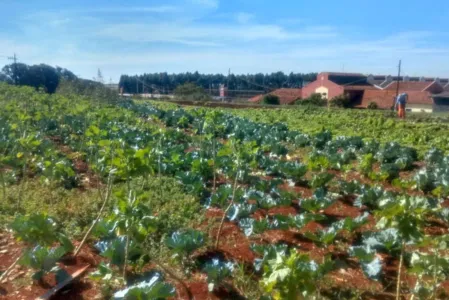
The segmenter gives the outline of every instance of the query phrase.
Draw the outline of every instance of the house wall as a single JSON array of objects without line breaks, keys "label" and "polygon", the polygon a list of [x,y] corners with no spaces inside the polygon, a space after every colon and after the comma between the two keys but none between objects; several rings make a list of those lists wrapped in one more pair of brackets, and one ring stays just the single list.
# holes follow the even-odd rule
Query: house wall
[{"label": "house wall", "polygon": [[326,93],[329,100],[344,93],[344,88],[327,79],[327,74],[322,73],[317,76],[317,80],[309,84],[302,89],[302,98],[306,98],[310,97],[313,93]]},{"label": "house wall", "polygon": [[329,89],[324,86],[320,86],[319,88],[315,89],[315,92],[321,94],[324,98],[328,99]]}]

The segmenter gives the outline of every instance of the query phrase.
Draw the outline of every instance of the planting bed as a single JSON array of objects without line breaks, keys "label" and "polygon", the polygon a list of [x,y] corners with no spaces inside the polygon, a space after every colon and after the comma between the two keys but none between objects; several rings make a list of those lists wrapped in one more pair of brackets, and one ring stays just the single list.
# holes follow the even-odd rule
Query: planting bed
[{"label": "planting bed", "polygon": [[[361,137],[336,136],[325,130],[311,135],[292,130],[282,123],[264,124],[211,109],[188,110],[163,110],[147,103],[137,104],[127,100],[115,106],[97,106],[81,99],[73,106],[67,105],[69,100],[61,96],[47,96],[22,88],[0,86],[0,102],[6,107],[0,114],[0,135],[3,203],[8,203],[10,216],[0,237],[0,271],[4,271],[20,256],[19,264],[0,283],[0,299],[29,299],[43,294],[71,273],[88,266],[87,271],[56,294],[61,299],[91,299],[99,295],[104,297],[154,299],[164,298],[195,299],[297,299],[315,297],[334,299],[444,299],[449,295],[449,252],[447,247],[449,218],[449,158],[442,150],[432,149],[424,154],[395,142],[383,143]],[[40,180],[45,184],[83,192],[98,191],[98,201],[93,214],[77,223],[81,229],[75,238],[68,229],[58,225],[57,220],[41,211],[27,212],[23,195],[29,180]],[[183,190],[183,197],[192,197],[201,209],[189,210],[193,203],[179,209],[159,209],[181,200],[160,183],[166,178],[173,178]],[[13,188],[18,189],[17,195],[8,192]],[[86,241],[77,253],[84,236]],[[151,184],[158,179],[160,186]]]}]

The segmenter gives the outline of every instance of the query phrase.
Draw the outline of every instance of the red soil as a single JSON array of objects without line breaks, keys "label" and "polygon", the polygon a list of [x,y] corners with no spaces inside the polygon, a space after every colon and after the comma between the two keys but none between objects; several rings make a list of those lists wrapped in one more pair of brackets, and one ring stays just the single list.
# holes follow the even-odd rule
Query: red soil
[{"label": "red soil", "polygon": [[[51,299],[92,299],[101,294],[99,285],[87,278],[88,273],[95,271],[95,268],[101,259],[94,251],[93,249],[84,245],[77,257],[67,256],[61,260],[59,264],[60,268],[65,269],[70,275],[87,265],[91,265],[81,277],[70,284]],[[0,282],[0,299],[33,299],[44,294],[50,289],[56,285],[54,274],[47,274],[40,283],[35,282],[31,282],[32,270],[17,265],[10,274],[7,280]],[[0,233],[0,270],[6,270],[15,260],[20,254],[24,246],[14,240],[10,234],[6,233]]]},{"label": "red soil", "polygon": [[[237,261],[241,263],[252,264],[255,258],[255,254],[250,249],[251,244],[249,239],[247,238],[236,224],[231,222],[224,222],[219,245],[218,250],[224,254],[226,258]],[[218,227],[211,231],[211,237],[214,241],[218,230]]]},{"label": "red soil", "polygon": [[323,211],[323,213],[329,216],[335,217],[340,219],[343,218],[349,217],[353,218],[357,217],[361,215],[361,210],[358,208],[348,204],[340,200],[337,200],[337,201]]},{"label": "red soil", "polygon": [[268,210],[268,215],[272,216],[275,215],[279,215],[288,216],[293,215],[291,216],[297,215],[297,212],[295,208],[291,206],[287,206],[289,207],[275,207]]}]

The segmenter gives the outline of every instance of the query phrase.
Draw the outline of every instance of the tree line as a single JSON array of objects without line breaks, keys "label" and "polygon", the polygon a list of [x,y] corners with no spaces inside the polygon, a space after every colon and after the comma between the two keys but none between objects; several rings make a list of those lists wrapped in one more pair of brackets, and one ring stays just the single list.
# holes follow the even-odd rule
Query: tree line
[{"label": "tree line", "polygon": [[83,96],[103,102],[112,103],[117,101],[119,97],[117,92],[106,87],[103,83],[103,79],[100,70],[98,70],[98,77],[90,80],[79,78],[71,71],[60,67],[53,67],[45,64],[29,65],[22,63],[14,63],[6,65],[1,69],[0,76],[0,82],[5,82],[10,84],[30,86],[48,93],[60,93],[66,95],[72,95]]},{"label": "tree line", "polygon": [[61,80],[74,80],[78,78],[70,71],[64,68],[58,67],[53,67],[45,64],[29,65],[22,63],[13,63],[4,66],[0,73],[0,80],[11,84],[31,86],[37,89],[42,89],[49,93],[54,93],[58,87]]},{"label": "tree line", "polygon": [[228,75],[218,74],[201,74],[197,72],[189,73],[169,74],[164,72],[162,73],[152,73],[132,76],[126,75],[121,75],[119,85],[123,90],[124,93],[157,93],[168,94],[173,92],[177,86],[187,83],[193,83],[207,91],[211,89],[215,90],[218,89],[220,84],[225,84],[229,90],[255,90],[265,92],[280,88],[300,88],[309,82],[315,81],[318,73],[294,73],[286,74],[282,72],[277,72],[269,74],[264,74],[260,73],[256,74],[238,75],[232,74]]}]

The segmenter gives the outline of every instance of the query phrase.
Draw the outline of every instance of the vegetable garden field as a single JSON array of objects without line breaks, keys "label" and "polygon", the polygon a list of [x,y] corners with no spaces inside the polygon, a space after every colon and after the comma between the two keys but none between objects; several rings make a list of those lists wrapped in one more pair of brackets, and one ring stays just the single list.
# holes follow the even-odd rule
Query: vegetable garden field
[{"label": "vegetable garden field", "polygon": [[446,123],[434,120],[404,122],[376,114],[370,118],[367,112],[288,110],[222,110],[206,108],[183,109],[172,104],[124,100],[117,103],[105,103],[75,95],[45,94],[26,87],[16,87],[0,84],[0,226],[0,299],[47,299],[54,293],[53,299],[435,299],[449,299],[449,143]]}]

